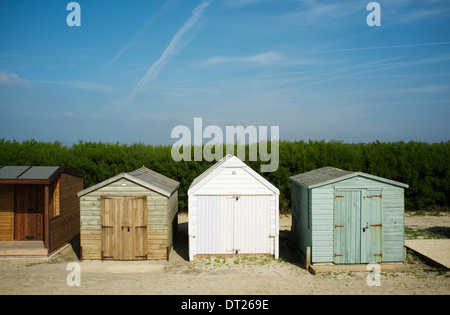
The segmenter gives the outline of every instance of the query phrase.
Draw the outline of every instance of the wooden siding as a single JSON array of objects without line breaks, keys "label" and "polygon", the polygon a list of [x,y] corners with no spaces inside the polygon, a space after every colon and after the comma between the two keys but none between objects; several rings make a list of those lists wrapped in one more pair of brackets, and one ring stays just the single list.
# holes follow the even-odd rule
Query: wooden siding
[{"label": "wooden siding", "polygon": [[0,241],[13,241],[14,237],[14,185],[0,185]]},{"label": "wooden siding", "polygon": [[[268,205],[265,211],[268,211],[267,216],[269,220],[269,231],[270,235],[268,242],[269,254],[274,255],[277,259],[279,255],[279,248],[278,244],[279,240],[279,220],[278,195],[271,193],[271,196],[261,196],[255,195],[249,197],[257,199],[255,201],[261,202],[259,198],[265,199],[263,200],[268,203]],[[199,201],[204,195],[199,196],[195,194],[189,196],[188,204],[189,208],[188,232],[189,236],[189,259],[192,260],[198,255],[199,247],[199,243],[203,240],[199,240],[198,233],[200,228],[199,226],[203,219],[198,217],[202,215],[202,211],[199,208]],[[236,190],[236,195],[244,196],[244,194],[240,194],[240,190]],[[217,195],[209,195],[215,197],[222,196],[221,199],[226,197],[219,194]],[[222,228],[224,226],[224,222],[215,222],[221,224]],[[202,241],[208,241],[207,239]],[[212,246],[217,246],[213,244]]]},{"label": "wooden siding", "polygon": [[[59,197],[59,214],[50,219],[49,226],[49,253],[57,249],[80,234],[80,203],[77,194],[83,187],[83,179],[79,177],[66,174],[60,174],[58,189],[50,189],[50,193],[51,197],[49,199],[50,209],[50,213],[54,213],[55,201],[57,202]],[[56,196],[57,193],[60,197]]]},{"label": "wooden siding", "polygon": [[[100,201],[102,196],[145,196],[147,199],[148,218],[147,237],[148,259],[166,259],[168,252],[172,247],[173,243],[173,230],[172,223],[178,210],[178,193],[176,192],[172,195],[170,199],[156,192],[125,179],[120,179],[85,195],[80,198],[81,226],[81,237],[82,255],[83,259],[101,259],[101,220]],[[122,185],[123,181],[126,185]]]},{"label": "wooden siding", "polygon": [[[304,253],[306,246],[311,246],[311,263],[328,263],[333,262],[334,236],[334,213],[335,189],[342,188],[349,188],[364,189],[377,188],[382,189],[382,262],[397,262],[404,261],[404,188],[361,176],[357,176],[349,179],[318,187],[311,189],[306,194],[306,188],[294,183],[292,185],[292,197],[293,207],[292,211],[293,229],[293,235],[296,243],[300,250]],[[308,220],[310,220],[311,229],[308,228]]]},{"label": "wooden siding", "polygon": [[[291,195],[292,201],[292,226],[291,230],[293,239],[296,246],[302,254],[306,255],[306,247],[311,245],[311,229],[308,223],[309,222],[308,201],[308,190],[304,187],[295,182],[292,182],[292,191]],[[306,211],[302,211],[303,208]]]},{"label": "wooden siding", "polygon": [[263,194],[270,195],[274,193],[260,181],[251,175],[241,167],[229,167],[225,168],[196,191],[195,192],[196,195],[231,195],[235,194],[248,195],[259,195]]}]

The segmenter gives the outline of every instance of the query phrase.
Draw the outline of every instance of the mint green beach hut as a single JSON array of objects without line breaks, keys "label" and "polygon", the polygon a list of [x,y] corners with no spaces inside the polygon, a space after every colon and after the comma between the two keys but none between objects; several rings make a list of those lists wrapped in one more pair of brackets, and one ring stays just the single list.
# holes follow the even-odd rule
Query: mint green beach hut
[{"label": "mint green beach hut", "polygon": [[292,232],[294,241],[299,250],[306,256],[310,258],[310,263],[358,264],[392,262],[403,262],[405,258],[404,243],[404,189],[409,187],[403,183],[360,172],[351,172],[331,167],[325,167],[290,177],[292,185]]}]

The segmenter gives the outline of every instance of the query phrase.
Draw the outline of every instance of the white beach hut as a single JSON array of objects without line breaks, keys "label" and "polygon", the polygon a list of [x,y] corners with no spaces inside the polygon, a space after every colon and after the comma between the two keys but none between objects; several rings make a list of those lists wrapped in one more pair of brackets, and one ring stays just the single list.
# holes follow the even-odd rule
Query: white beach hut
[{"label": "white beach hut", "polygon": [[279,243],[279,190],[235,156],[227,155],[193,181],[188,192],[189,218],[188,228],[189,232],[189,259],[192,260],[196,257],[206,256],[249,255],[272,255],[278,259]]}]

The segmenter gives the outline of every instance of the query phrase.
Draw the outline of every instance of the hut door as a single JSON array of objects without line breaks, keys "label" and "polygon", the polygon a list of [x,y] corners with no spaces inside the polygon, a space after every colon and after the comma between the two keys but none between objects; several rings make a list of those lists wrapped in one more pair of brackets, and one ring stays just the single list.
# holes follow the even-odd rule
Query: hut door
[{"label": "hut door", "polygon": [[337,189],[335,196],[334,233],[334,262],[343,264],[381,262],[381,190],[349,189]]},{"label": "hut door", "polygon": [[44,185],[30,185],[15,185],[15,192],[14,227],[14,240],[43,240],[43,216],[45,204],[44,195]]},{"label": "hut door", "polygon": [[14,237],[14,185],[0,185],[0,241],[13,241]]},{"label": "hut door", "polygon": [[231,195],[227,196],[198,196],[198,211],[197,254],[208,254],[212,255],[225,254],[262,254],[270,252],[270,223],[269,214],[270,196],[240,196]]},{"label": "hut door", "polygon": [[102,197],[102,259],[129,260],[134,260],[147,259],[147,222],[146,197]]},{"label": "hut door", "polygon": [[382,195],[381,190],[367,190],[363,199],[361,218],[361,263],[381,262],[382,255],[381,246],[382,238],[381,240],[382,230],[381,214],[382,204]]},{"label": "hut door", "polygon": [[270,220],[269,216],[270,196],[239,196],[234,198],[234,246],[235,252],[249,254],[262,254],[270,252],[270,242],[269,238],[270,232]]}]

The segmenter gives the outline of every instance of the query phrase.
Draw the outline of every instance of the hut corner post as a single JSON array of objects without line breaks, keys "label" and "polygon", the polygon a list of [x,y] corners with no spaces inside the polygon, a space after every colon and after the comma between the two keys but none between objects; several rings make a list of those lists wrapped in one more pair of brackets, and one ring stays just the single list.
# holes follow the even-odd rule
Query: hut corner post
[{"label": "hut corner post", "polygon": [[306,251],[306,270],[309,270],[310,264],[311,248],[310,246],[307,246]]}]

